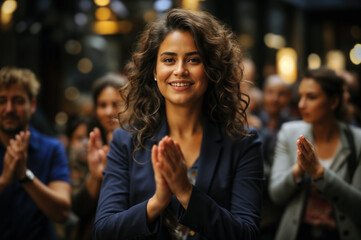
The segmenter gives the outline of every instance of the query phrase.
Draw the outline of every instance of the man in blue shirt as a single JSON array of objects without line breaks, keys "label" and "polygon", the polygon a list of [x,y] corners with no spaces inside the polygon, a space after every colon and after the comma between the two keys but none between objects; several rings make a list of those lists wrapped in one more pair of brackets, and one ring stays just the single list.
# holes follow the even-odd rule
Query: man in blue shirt
[{"label": "man in blue shirt", "polygon": [[70,209],[71,202],[70,193],[69,172],[66,155],[60,141],[41,134],[29,126],[30,119],[36,108],[36,98],[40,85],[34,73],[29,70],[5,67],[0,70],[0,239],[4,240],[25,239],[47,240],[56,238],[52,222],[62,222],[67,219]]}]

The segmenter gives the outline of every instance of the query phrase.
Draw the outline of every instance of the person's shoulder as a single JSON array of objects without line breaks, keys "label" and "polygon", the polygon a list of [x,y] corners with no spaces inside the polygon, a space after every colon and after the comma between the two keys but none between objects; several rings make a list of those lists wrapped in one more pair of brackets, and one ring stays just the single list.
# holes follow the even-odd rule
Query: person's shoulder
[{"label": "person's shoulder", "polygon": [[30,131],[31,134],[30,139],[30,144],[31,144],[37,147],[41,147],[53,145],[59,146],[63,146],[61,142],[58,138],[44,134],[40,132],[34,128],[31,128]]},{"label": "person's shoulder", "polygon": [[258,132],[255,128],[248,126],[244,128],[243,133],[240,133],[232,137],[230,136],[224,131],[223,134],[226,144],[233,143],[237,145],[241,145],[243,146],[257,142],[260,142],[261,140],[260,136]]},{"label": "person's shoulder", "polygon": [[117,144],[122,144],[129,145],[132,143],[134,134],[136,134],[127,129],[119,128],[115,130],[114,129],[113,136],[113,141],[111,142],[115,142]]},{"label": "person's shoulder", "polygon": [[351,131],[353,136],[356,143],[361,142],[361,128],[357,126],[344,123],[340,123],[342,127],[340,128],[345,129],[346,129],[347,126],[349,126],[349,128]]},{"label": "person's shoulder", "polygon": [[357,126],[353,125],[349,125],[353,133],[353,134],[357,135],[361,137],[361,128]]},{"label": "person's shoulder", "polygon": [[123,137],[130,138],[135,134],[130,131],[130,130],[122,128],[116,128],[118,129],[114,130],[113,135],[115,137],[120,137],[125,138]]}]

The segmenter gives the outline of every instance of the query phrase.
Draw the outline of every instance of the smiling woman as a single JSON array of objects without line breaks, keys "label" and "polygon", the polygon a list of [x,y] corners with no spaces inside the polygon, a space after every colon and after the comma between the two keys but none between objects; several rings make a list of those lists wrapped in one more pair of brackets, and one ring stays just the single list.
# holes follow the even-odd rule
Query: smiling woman
[{"label": "smiling woman", "polygon": [[166,36],[159,48],[156,69],[154,74],[157,81],[159,90],[164,97],[169,111],[175,111],[170,109],[172,105],[187,105],[193,108],[197,107],[199,112],[202,105],[203,96],[207,88],[208,82],[201,57],[196,48],[193,36],[189,32],[179,31],[174,31]]},{"label": "smiling woman", "polygon": [[127,67],[127,74],[129,81],[122,91],[128,116],[122,123],[122,129],[115,131],[108,156],[93,234],[96,239],[185,239],[190,236],[199,239],[257,239],[259,228],[263,173],[263,161],[261,151],[261,143],[256,132],[251,131],[245,127],[245,110],[246,102],[240,87],[242,77],[240,49],[233,34],[209,13],[175,9],[166,14],[164,18],[150,24],[140,37],[136,51]]}]

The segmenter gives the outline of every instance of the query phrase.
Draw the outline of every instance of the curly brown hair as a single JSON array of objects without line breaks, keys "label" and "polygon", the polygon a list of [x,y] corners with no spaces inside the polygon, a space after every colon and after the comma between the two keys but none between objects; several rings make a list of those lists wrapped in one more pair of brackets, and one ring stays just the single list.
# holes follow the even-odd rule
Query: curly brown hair
[{"label": "curly brown hair", "polygon": [[210,14],[206,12],[197,12],[181,9],[172,9],[161,19],[149,24],[140,36],[130,62],[126,65],[125,70],[129,80],[125,87],[121,90],[129,115],[126,122],[121,123],[122,127],[135,133],[133,140],[134,152],[144,147],[145,141],[151,138],[160,127],[165,117],[165,102],[154,80],[154,73],[156,66],[158,50],[165,37],[170,33],[178,30],[188,32],[192,35],[203,62],[206,75],[209,81],[207,90],[204,97],[203,107],[204,113],[209,116],[211,120],[223,127],[228,135],[235,138],[245,136],[246,110],[249,100],[248,96],[240,91],[240,83],[244,72],[240,66],[242,54],[233,32]]}]

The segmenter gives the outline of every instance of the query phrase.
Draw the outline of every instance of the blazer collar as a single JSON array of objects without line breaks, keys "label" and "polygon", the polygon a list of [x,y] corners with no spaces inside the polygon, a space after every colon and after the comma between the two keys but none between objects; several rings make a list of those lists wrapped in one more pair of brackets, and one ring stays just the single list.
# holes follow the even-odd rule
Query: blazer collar
[{"label": "blazer collar", "polygon": [[215,172],[217,164],[220,159],[221,146],[222,134],[220,128],[215,124],[207,117],[206,117],[204,121],[202,142],[200,155],[198,159],[198,169],[196,181],[196,186],[201,190],[206,193],[208,192],[210,185],[212,181],[211,181]]},{"label": "blazer collar", "polygon": [[[331,170],[332,169],[336,171],[343,165],[346,160],[347,156],[349,155],[351,151],[345,134],[344,131],[346,127],[344,123],[340,122],[338,122],[339,129],[340,133],[340,140],[339,144],[341,145],[339,149],[341,149],[335,153],[334,157],[334,161],[331,166]],[[313,129],[311,124],[307,124],[305,133],[305,137],[314,145],[315,143],[313,134],[312,129]]]},{"label": "blazer collar", "polygon": [[150,140],[151,144],[158,144],[158,143],[164,136],[169,135],[169,129],[168,124],[166,118],[164,118],[161,125],[159,129],[155,134]]},{"label": "blazer collar", "polygon": [[346,127],[344,123],[340,122],[338,122],[339,129],[340,133],[340,140],[339,144],[341,145],[339,149],[341,150],[336,153],[335,158],[333,163],[330,167],[336,171],[345,163],[346,163],[347,165],[346,160],[350,153],[351,155],[351,149],[348,142],[347,138],[344,131],[346,130]]}]

